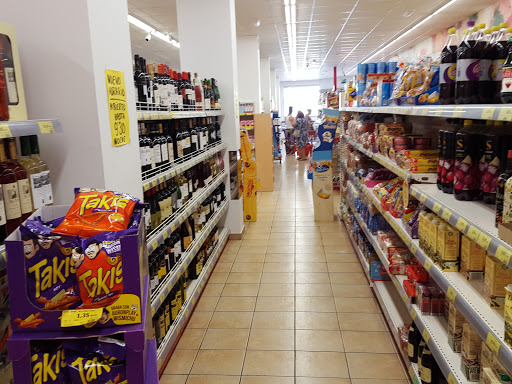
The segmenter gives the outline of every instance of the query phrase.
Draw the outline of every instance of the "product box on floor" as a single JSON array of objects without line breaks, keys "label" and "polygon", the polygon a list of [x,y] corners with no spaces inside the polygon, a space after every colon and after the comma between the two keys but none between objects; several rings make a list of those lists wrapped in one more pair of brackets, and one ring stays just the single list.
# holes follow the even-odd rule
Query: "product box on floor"
[{"label": "product box on floor", "polygon": [[[148,274],[144,219],[134,223],[136,231],[110,242],[91,241],[90,246],[95,249],[97,255],[105,252],[107,256],[103,260],[107,260],[102,265],[88,270],[77,277],[73,256],[77,249],[72,247],[72,243],[59,236],[34,239],[23,235],[19,229],[12,233],[5,241],[8,261],[7,270],[9,284],[11,325],[14,333],[22,332],[26,333],[54,331],[71,332],[93,328],[118,327],[141,322],[144,276]],[[30,218],[40,216],[43,222],[63,217],[68,212],[69,206],[46,206],[35,212]],[[87,306],[83,302],[84,294],[78,295],[79,287],[88,291],[90,297],[103,297],[108,299],[104,307],[96,308],[97,304],[93,303]],[[83,251],[91,261],[89,246]],[[105,330],[104,334],[112,333],[112,330]]]},{"label": "product box on floor", "polygon": [[149,289],[149,279],[147,276],[144,280],[144,298],[141,309],[142,319],[141,323],[117,327],[83,330],[72,332],[62,332],[13,333],[8,341],[9,357],[12,361],[15,384],[46,383],[45,378],[51,377],[55,383],[70,384],[85,384],[95,380],[99,382],[122,384],[129,383],[145,383],[146,366],[147,356],[154,352],[150,348],[155,349],[155,344],[149,341],[152,336],[150,320],[150,307],[148,303]]}]

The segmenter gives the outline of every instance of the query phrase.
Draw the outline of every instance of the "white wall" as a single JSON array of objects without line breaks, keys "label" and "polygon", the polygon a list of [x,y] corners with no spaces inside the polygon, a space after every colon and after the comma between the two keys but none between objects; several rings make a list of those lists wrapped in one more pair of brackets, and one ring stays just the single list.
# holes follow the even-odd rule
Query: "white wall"
[{"label": "white wall", "polygon": [[266,113],[270,113],[271,107],[271,83],[270,62],[270,58],[260,58],[260,72],[261,90],[261,94],[262,108],[261,112]]},{"label": "white wall", "polygon": [[239,92],[239,102],[251,102],[255,103],[255,112],[260,113],[261,90],[260,86],[261,82],[260,67],[260,59],[259,38],[256,36],[250,36],[246,37],[237,37],[238,78]]}]

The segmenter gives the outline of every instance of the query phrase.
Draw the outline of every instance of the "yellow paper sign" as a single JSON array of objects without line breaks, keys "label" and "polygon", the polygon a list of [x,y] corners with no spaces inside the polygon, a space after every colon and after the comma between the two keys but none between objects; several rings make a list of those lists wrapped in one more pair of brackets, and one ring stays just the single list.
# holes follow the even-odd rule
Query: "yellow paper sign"
[{"label": "yellow paper sign", "polygon": [[472,240],[476,242],[478,242],[477,241],[479,237],[481,232],[477,228],[472,226],[469,230],[467,236]]},{"label": "yellow paper sign", "polygon": [[486,344],[497,356],[500,348],[500,343],[495,337],[495,336],[490,333],[488,333],[486,340]]},{"label": "yellow paper sign", "polygon": [[486,250],[488,249],[491,242],[491,237],[481,232],[477,242],[480,246]]},{"label": "yellow paper sign", "polygon": [[435,202],[433,206],[433,209],[432,209],[434,213],[439,214],[440,210],[442,207],[440,203],[439,202]]},{"label": "yellow paper sign", "polygon": [[107,69],[105,69],[108,104],[112,142],[112,146],[120,146],[130,143],[128,110],[126,96],[126,91],[123,72]]},{"label": "yellow paper sign", "polygon": [[413,320],[413,322],[416,318],[417,314],[415,310],[413,309],[411,309],[410,313],[411,317]]},{"label": "yellow paper sign", "polygon": [[40,121],[42,122],[38,122],[38,124],[41,134],[48,134],[53,133],[55,132],[53,124],[51,121]]},{"label": "yellow paper sign", "polygon": [[499,112],[498,119],[499,120],[512,121],[512,108],[508,107],[501,107]]},{"label": "yellow paper sign", "polygon": [[424,329],[422,333],[423,339],[424,339],[426,344],[428,344],[428,342],[430,338],[430,336],[427,330],[428,329]]},{"label": "yellow paper sign", "polygon": [[498,247],[495,255],[503,264],[508,265],[512,256],[512,251],[511,251],[503,246],[504,245],[499,245]]},{"label": "yellow paper sign", "polygon": [[453,303],[454,303],[457,295],[456,291],[450,286],[449,286],[447,290],[446,297]]},{"label": "yellow paper sign", "polygon": [[484,108],[481,115],[481,119],[484,120],[493,120],[494,112],[496,108],[494,107],[487,107],[485,108]]},{"label": "yellow paper sign", "polygon": [[468,224],[468,222],[464,219],[462,217],[457,220],[456,227],[459,231],[464,232]]},{"label": "yellow paper sign", "polygon": [[83,309],[63,310],[61,318],[61,327],[70,327],[84,325],[90,323],[97,322],[101,317],[103,312],[103,308],[97,308],[93,309]]},{"label": "yellow paper sign", "polygon": [[432,266],[432,264],[430,260],[426,260],[424,265],[425,271],[426,269],[428,273],[429,272]]},{"label": "yellow paper sign", "polygon": [[421,203],[425,203],[426,199],[427,199],[427,195],[426,194],[422,194],[419,198],[419,200]]},{"label": "yellow paper sign", "polygon": [[413,255],[415,255],[417,251],[417,246],[414,244],[412,244],[410,248],[411,251]]},{"label": "yellow paper sign", "polygon": [[12,137],[12,134],[8,125],[6,124],[0,124],[0,139]]},{"label": "yellow paper sign", "polygon": [[157,249],[159,245],[157,241],[156,240],[152,243],[153,251]]},{"label": "yellow paper sign", "polygon": [[449,373],[447,380],[448,384],[458,384],[452,373]]},{"label": "yellow paper sign", "polygon": [[447,222],[449,222],[450,218],[451,218],[452,212],[450,209],[446,208],[445,208],[442,213],[441,218]]}]

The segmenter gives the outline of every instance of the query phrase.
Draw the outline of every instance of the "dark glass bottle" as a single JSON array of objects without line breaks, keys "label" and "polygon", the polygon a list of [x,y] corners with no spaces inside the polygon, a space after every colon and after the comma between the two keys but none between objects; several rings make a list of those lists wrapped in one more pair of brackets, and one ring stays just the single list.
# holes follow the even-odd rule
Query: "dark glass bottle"
[{"label": "dark glass bottle", "polygon": [[512,36],[508,41],[507,48],[508,46],[508,54],[504,64],[503,63],[502,78],[501,97],[502,103],[509,104],[507,103],[512,103]]},{"label": "dark glass bottle", "polygon": [[144,192],[144,201],[147,205],[144,211],[145,215],[146,232],[148,233],[151,232],[152,228],[151,217],[151,194],[150,190],[148,190]]},{"label": "dark glass bottle", "polygon": [[444,152],[445,150],[443,146],[444,142],[444,136],[445,132],[441,129],[438,133],[438,156],[437,177],[437,186],[439,190],[442,190],[442,174],[444,167]]},{"label": "dark glass bottle", "polygon": [[21,210],[22,221],[25,221],[31,214],[33,210],[31,191],[26,169],[17,161],[16,143],[14,138],[9,138],[5,139],[7,156],[7,165],[15,172],[17,180]]},{"label": "dark glass bottle", "polygon": [[507,163],[505,171],[499,176],[497,184],[496,195],[496,216],[495,225],[498,226],[498,224],[502,223],[503,219],[504,196],[505,190],[505,184],[510,177],[512,177],[512,150],[508,150],[507,157]]},{"label": "dark glass bottle", "polygon": [[456,135],[455,173],[454,186],[454,195],[457,200],[461,200],[470,201],[478,198],[479,191],[478,168],[479,141],[480,137],[477,130],[472,124],[472,120],[464,120],[464,126]]},{"label": "dark glass bottle", "polygon": [[500,95],[502,84],[502,78],[503,66],[508,54],[508,49],[507,42],[511,35],[512,29],[508,28],[506,23],[501,23],[495,40],[492,49],[492,61],[491,68],[489,72],[491,81],[494,83],[493,98],[493,103],[498,104],[502,102]]},{"label": "dark glass bottle", "polygon": [[199,150],[198,135],[195,125],[193,123],[194,119],[189,119],[189,129],[190,135],[191,149],[191,153],[193,153]]},{"label": "dark glass bottle", "polygon": [[455,94],[455,100],[456,104],[474,104],[479,102],[478,90],[479,70],[479,54],[476,48],[477,44],[477,31],[474,27],[474,22],[468,20],[467,27],[467,33],[457,50],[457,70]]},{"label": "dark glass bottle", "polygon": [[410,326],[409,330],[408,339],[408,356],[410,361],[414,363],[417,363],[418,359],[418,354],[417,356],[419,342],[418,337],[419,333],[415,324],[414,323]]},{"label": "dark glass bottle", "polygon": [[457,48],[455,40],[456,38],[456,29],[451,27],[448,31],[448,35],[446,44],[441,53],[440,78],[440,96],[439,98],[440,104],[454,104],[455,92],[455,84],[457,69]]},{"label": "dark glass bottle", "polygon": [[492,63],[493,51],[492,53],[493,47],[491,40],[491,29],[485,29],[479,32],[477,47],[480,57],[479,86],[479,103],[490,103],[493,101],[494,91],[494,83],[490,77],[490,72]]},{"label": "dark glass bottle", "polygon": [[8,235],[18,228],[18,227],[22,222],[21,206],[19,196],[19,192],[16,174],[14,170],[6,163],[7,159],[5,151],[4,141],[0,139],[0,183],[2,188],[3,202],[5,209],[5,214],[6,222],[0,221],[0,226],[5,225],[6,234]]},{"label": "dark glass bottle", "polygon": [[456,145],[456,133],[459,126],[455,123],[449,123],[444,130],[443,142],[444,154],[444,159],[443,163],[444,169],[442,172],[442,189],[444,193],[452,194],[453,190],[455,175],[455,167]]}]

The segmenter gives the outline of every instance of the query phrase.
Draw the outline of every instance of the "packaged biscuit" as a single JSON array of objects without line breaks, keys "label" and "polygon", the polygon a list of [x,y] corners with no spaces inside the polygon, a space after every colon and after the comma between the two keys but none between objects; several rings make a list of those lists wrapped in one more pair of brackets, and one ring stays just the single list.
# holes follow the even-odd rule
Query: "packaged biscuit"
[{"label": "packaged biscuit", "polygon": [[[24,245],[25,267],[27,278],[27,291],[29,298],[33,305],[45,311],[70,309],[78,307],[81,303],[78,291],[78,284],[71,255],[73,246],[70,238],[52,235],[51,231],[61,222],[62,218],[44,224],[39,217],[25,221],[27,222],[19,228]],[[17,322],[20,328],[36,327],[39,319],[35,318],[31,322],[23,321]]]},{"label": "packaged biscuit", "polygon": [[128,229],[131,219],[131,215],[135,207],[140,205],[138,199],[127,194],[110,191],[85,188],[77,188],[75,191],[75,201],[67,213],[63,221],[52,233],[56,234],[72,236],[77,236],[85,238],[93,236],[96,234],[108,231],[119,231]]},{"label": "packaged biscuit", "polygon": [[67,364],[62,344],[60,341],[48,340],[42,341],[31,341],[31,357],[32,379],[32,383],[59,384],[70,384],[75,383],[68,376]]},{"label": "packaged biscuit", "polygon": [[63,342],[65,353],[68,373],[72,383],[81,384],[127,384],[125,361],[125,346],[123,342],[113,339],[104,337],[97,339],[87,339],[67,340]]}]

